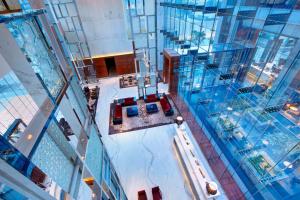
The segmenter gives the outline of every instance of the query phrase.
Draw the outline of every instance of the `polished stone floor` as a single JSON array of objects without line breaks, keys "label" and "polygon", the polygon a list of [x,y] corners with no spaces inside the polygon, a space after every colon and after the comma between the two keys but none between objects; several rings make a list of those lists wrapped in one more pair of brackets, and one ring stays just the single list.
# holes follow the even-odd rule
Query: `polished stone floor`
[{"label": "polished stone floor", "polygon": [[[110,156],[118,174],[129,200],[133,200],[137,199],[137,192],[145,189],[150,200],[152,199],[151,194],[151,188],[158,185],[161,188],[164,199],[177,200],[186,200],[193,199],[190,190],[183,173],[181,167],[178,162],[173,147],[173,139],[175,132],[173,124],[144,129],[128,132],[121,134],[109,135],[109,123],[110,103],[117,98],[123,98],[132,96],[137,97],[137,88],[133,87],[121,89],[119,87],[119,78],[112,78],[108,79],[103,79],[98,85],[101,87],[100,92],[100,96],[97,109],[96,122],[98,125],[104,142],[107,148],[109,156]],[[205,164],[211,176],[214,176],[199,148],[198,149],[201,159]],[[167,85],[159,83],[159,92],[166,92]],[[221,195],[219,199],[228,199],[221,189]],[[196,147],[196,142],[192,137],[192,140]]]}]

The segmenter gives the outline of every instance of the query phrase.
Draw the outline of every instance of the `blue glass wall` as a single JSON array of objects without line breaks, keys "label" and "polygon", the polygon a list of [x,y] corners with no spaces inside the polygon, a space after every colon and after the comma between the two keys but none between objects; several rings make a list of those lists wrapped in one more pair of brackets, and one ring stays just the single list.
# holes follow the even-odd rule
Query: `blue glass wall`
[{"label": "blue glass wall", "polygon": [[244,183],[246,187],[243,195],[246,199],[253,197],[257,199],[300,199],[299,171],[300,165],[300,70],[299,55],[300,49],[299,36],[295,33],[300,31],[299,11],[299,1],[253,1],[249,0],[241,1],[181,1],[169,0],[160,4],[164,9],[164,29],[160,31],[164,36],[164,47],[176,50],[180,56],[180,66],[176,71],[179,77],[178,91],[195,115],[208,137],[216,144],[215,148],[221,150],[220,154],[228,160],[234,176],[238,176]]},{"label": "blue glass wall", "polygon": [[[70,147],[66,139],[61,130],[58,126],[54,120],[51,120],[50,124],[39,143],[37,148],[34,152],[33,157],[32,155],[31,161],[50,177],[61,187],[66,191],[69,191],[72,179],[75,164],[72,160],[72,153],[74,153]],[[70,151],[67,150],[70,149]]]},{"label": "blue glass wall", "polygon": [[[11,143],[15,144],[22,135],[22,133],[27,125],[28,125],[36,113],[38,108],[34,101],[15,74],[12,70],[8,69],[7,68],[6,73],[2,73],[2,77],[0,77],[0,134],[6,137]],[[5,68],[3,71],[5,72]]]},{"label": "blue glass wall", "polygon": [[103,152],[103,145],[97,132],[95,128],[92,125],[92,127],[89,140],[87,147],[86,154],[85,162],[86,164],[93,176],[97,181],[100,184],[102,180],[102,172]]},{"label": "blue glass wall", "polygon": [[32,66],[33,69],[41,80],[43,85],[46,87],[49,93],[54,100],[58,97],[62,89],[65,84],[65,80],[64,78],[57,60],[55,56],[51,50],[52,48],[47,41],[46,36],[42,33],[41,28],[36,17],[27,17],[29,18],[24,18],[13,20],[7,23],[7,26],[10,31],[21,49],[24,53],[28,61]]}]

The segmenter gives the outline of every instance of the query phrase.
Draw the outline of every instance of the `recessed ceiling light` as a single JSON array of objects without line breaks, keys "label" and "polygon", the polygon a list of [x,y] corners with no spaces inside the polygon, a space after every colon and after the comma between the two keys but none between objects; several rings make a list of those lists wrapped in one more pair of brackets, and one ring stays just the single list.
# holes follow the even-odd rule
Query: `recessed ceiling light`
[{"label": "recessed ceiling light", "polygon": [[283,165],[288,168],[292,168],[293,167],[292,163],[289,162],[289,161],[285,161],[284,160]]},{"label": "recessed ceiling light", "polygon": [[227,107],[228,112],[229,111],[232,111],[234,109],[231,107]]},{"label": "recessed ceiling light", "polygon": [[266,145],[270,144],[269,143],[269,141],[267,140],[262,140],[262,143]]}]

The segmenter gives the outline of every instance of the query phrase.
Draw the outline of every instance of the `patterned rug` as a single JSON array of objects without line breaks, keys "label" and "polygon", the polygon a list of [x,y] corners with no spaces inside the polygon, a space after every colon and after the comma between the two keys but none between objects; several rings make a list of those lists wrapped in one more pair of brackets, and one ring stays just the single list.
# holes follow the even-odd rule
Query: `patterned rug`
[{"label": "patterned rug", "polygon": [[122,111],[123,123],[119,125],[113,125],[113,110],[114,104],[113,102],[110,106],[110,117],[109,134],[114,134],[131,131],[159,126],[170,124],[174,123],[177,116],[181,115],[180,114],[173,101],[169,98],[169,101],[174,111],[174,115],[172,116],[165,116],[165,115],[162,109],[159,101],[155,102],[157,106],[159,111],[157,113],[149,114],[146,113],[146,103],[142,100],[137,100],[137,105],[139,114],[135,117],[127,117],[126,108],[128,107],[122,107]]},{"label": "patterned rug", "polygon": [[137,81],[135,75],[129,74],[131,75],[122,75],[124,76],[120,77],[119,82],[120,88],[125,88],[137,86]]}]

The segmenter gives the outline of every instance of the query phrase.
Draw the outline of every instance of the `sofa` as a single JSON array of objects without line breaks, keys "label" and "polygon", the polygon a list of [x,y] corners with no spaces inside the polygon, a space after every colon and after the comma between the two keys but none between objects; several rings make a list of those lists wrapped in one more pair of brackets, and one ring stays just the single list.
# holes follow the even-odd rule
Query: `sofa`
[{"label": "sofa", "polygon": [[146,98],[144,99],[145,103],[150,103],[157,102],[159,100],[157,95],[155,94],[149,94],[151,95],[146,95]]},{"label": "sofa", "polygon": [[134,98],[135,97],[127,97],[129,98],[125,98],[123,101],[122,106],[130,106],[137,105],[137,103]]},{"label": "sofa", "polygon": [[161,191],[159,187],[159,186],[152,188],[152,192],[153,200],[162,200],[162,196]]},{"label": "sofa", "polygon": [[163,95],[160,99],[160,103],[162,108],[165,115],[166,116],[172,116],[174,113],[173,109],[169,101],[167,96],[164,93]]},{"label": "sofa", "polygon": [[147,196],[145,190],[141,190],[143,191],[139,191],[138,194],[138,200],[147,200]]},{"label": "sofa", "polygon": [[113,115],[113,123],[114,125],[121,124],[122,124],[122,105],[117,103],[117,105],[116,103],[114,108]]}]

